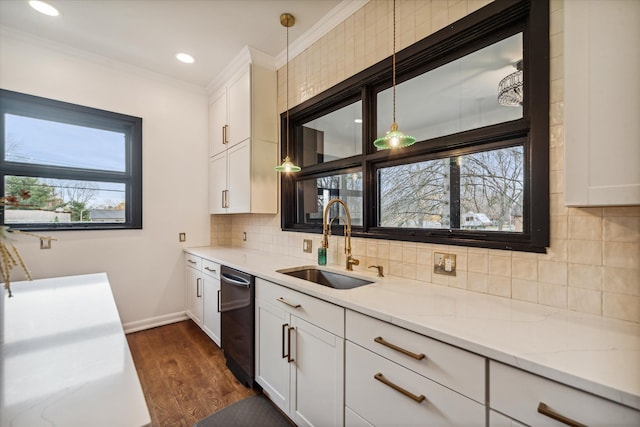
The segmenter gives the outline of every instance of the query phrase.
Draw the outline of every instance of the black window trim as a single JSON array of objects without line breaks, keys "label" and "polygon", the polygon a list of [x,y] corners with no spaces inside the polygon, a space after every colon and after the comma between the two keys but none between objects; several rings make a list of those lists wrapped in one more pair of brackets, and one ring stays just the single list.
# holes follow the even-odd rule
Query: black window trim
[{"label": "black window trim", "polygon": [[[0,89],[0,132],[2,139],[0,146],[0,181],[0,197],[4,195],[4,176],[29,176],[56,179],[109,182],[125,184],[125,222],[117,223],[84,222],[72,223],[15,223],[8,224],[12,229],[38,231],[87,230],[130,229],[142,229],[142,118],[27,94],[4,89]],[[125,144],[125,171],[123,172],[5,161],[5,125],[4,121],[5,113],[18,114],[65,123],[114,131],[124,132],[127,136]],[[4,208],[0,208],[0,224],[4,225]]]},{"label": "black window trim", "polygon": [[[391,57],[376,64],[289,110],[290,132],[310,118],[328,113],[344,105],[346,100],[362,100],[364,121],[362,154],[355,156],[305,168],[297,176],[282,175],[281,224],[283,231],[322,233],[318,226],[296,223],[296,204],[287,201],[296,197],[296,181],[334,173],[341,173],[345,168],[362,167],[364,185],[363,204],[364,226],[353,228],[353,236],[358,237],[446,244],[544,253],[549,245],[549,7],[548,1],[510,0],[497,0],[492,3],[397,53],[397,79],[400,83],[516,33],[523,32],[523,49],[525,85],[525,102],[521,119],[428,140],[428,144],[419,144],[394,152],[390,150],[376,151],[371,142],[376,138],[375,103],[368,100],[378,92],[391,86]],[[442,157],[447,153],[456,154],[469,151],[466,147],[471,145],[477,149],[497,140],[502,141],[501,146],[509,145],[504,141],[522,140],[525,152],[524,215],[526,219],[522,233],[498,232],[485,233],[463,230],[411,229],[405,230],[377,227],[375,183],[377,168],[389,162],[402,162],[410,158],[431,155]],[[297,158],[295,137],[290,152],[293,158]],[[287,126],[284,112],[281,118],[282,130]],[[340,234],[339,226],[334,232]]]}]

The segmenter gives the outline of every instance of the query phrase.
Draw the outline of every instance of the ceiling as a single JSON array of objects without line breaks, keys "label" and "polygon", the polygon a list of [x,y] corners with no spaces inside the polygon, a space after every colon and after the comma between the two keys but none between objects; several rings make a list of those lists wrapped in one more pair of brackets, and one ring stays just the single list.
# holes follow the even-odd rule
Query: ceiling
[{"label": "ceiling", "polygon": [[[26,0],[0,0],[0,26],[6,32],[40,38],[52,43],[60,44],[156,72],[197,86],[206,87],[244,47],[248,45],[274,57],[282,56],[286,49],[286,29],[280,24],[279,17],[285,11],[294,15],[297,24],[289,29],[290,53],[292,44],[306,33],[313,32],[319,22],[325,20],[347,0],[48,0],[47,2],[59,10],[60,16],[51,17],[38,13],[29,6]],[[195,58],[194,64],[184,64],[174,58],[178,52],[188,53]]]}]

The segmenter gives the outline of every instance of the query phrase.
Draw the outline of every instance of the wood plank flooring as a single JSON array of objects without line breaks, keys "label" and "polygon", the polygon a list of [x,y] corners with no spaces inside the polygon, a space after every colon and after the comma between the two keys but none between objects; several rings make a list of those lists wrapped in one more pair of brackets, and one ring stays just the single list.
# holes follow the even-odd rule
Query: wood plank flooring
[{"label": "wood plank flooring", "polygon": [[193,426],[195,422],[220,409],[256,393],[240,383],[226,367],[222,350],[191,320],[188,320],[152,329],[128,334],[127,338],[149,410],[153,427]]}]

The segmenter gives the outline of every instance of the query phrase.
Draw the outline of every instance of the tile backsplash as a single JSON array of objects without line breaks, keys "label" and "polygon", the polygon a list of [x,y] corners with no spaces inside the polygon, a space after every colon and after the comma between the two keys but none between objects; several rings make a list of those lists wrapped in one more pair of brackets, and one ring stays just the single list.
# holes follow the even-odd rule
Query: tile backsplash
[{"label": "tile backsplash", "polygon": [[[640,207],[571,208],[564,206],[563,47],[563,0],[551,0],[550,35],[551,51],[550,166],[551,244],[545,255],[520,252],[371,239],[353,239],[353,255],[361,261],[354,269],[361,270],[373,265],[382,265],[386,275],[408,278],[520,300],[640,323]],[[377,0],[370,2],[290,62],[291,84],[289,105],[294,106],[392,54],[391,32],[379,28],[391,28],[392,1]],[[306,258],[314,264],[321,236],[316,234],[281,232],[279,215],[211,215],[211,244],[237,246]],[[489,3],[483,0],[399,0],[397,4],[398,30],[398,49],[404,48]],[[456,254],[456,276],[433,274],[433,255],[435,251]],[[340,265],[344,263],[344,239],[339,236],[331,236],[327,264]],[[285,91],[286,74],[284,66],[279,72],[278,103],[280,112],[286,109]],[[302,239],[312,239],[313,249],[311,254],[303,252]],[[247,241],[242,240],[246,231]]]}]

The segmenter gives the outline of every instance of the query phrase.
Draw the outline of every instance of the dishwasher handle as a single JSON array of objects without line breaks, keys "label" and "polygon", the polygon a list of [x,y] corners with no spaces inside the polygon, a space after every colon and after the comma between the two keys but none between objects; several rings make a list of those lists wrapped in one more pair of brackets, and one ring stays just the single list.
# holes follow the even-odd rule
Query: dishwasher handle
[{"label": "dishwasher handle", "polygon": [[223,279],[225,282],[235,286],[243,287],[248,288],[250,287],[250,281],[247,279],[240,277],[230,275],[227,273],[222,273],[221,275]]}]

